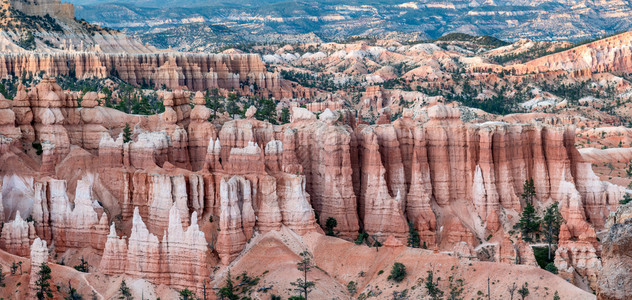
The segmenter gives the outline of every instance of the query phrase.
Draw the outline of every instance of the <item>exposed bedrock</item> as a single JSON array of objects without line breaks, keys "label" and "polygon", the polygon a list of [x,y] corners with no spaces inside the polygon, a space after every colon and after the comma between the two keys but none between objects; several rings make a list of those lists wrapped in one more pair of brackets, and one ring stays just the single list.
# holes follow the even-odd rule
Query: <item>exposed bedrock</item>
[{"label": "exposed bedrock", "polygon": [[[416,122],[408,114],[394,122],[375,125],[357,124],[341,117],[345,112],[326,110],[317,117],[307,109],[294,107],[291,124],[273,125],[252,118],[252,109],[247,118],[212,125],[201,94],[195,94],[192,111],[184,91],[164,93],[165,113],[153,116],[130,116],[89,102],[94,95],[88,95],[86,107],[78,107],[75,99],[59,89],[54,80],[47,80],[34,88],[21,90],[22,103],[0,108],[14,111],[15,122],[4,122],[0,127],[4,140],[0,173],[3,177],[2,191],[3,217],[8,221],[0,246],[20,254],[38,236],[59,252],[88,246],[102,252],[101,269],[110,274],[123,274],[184,287],[200,288],[200,279],[186,277],[213,256],[216,263],[228,264],[240,255],[253,236],[287,227],[300,234],[323,230],[329,217],[338,221],[333,233],[345,239],[355,239],[361,231],[383,243],[390,236],[406,244],[410,225],[420,234],[421,243],[432,249],[454,251],[469,257],[479,256],[477,248],[492,236],[504,237],[495,242],[497,255],[488,255],[490,260],[532,262],[527,246],[508,236],[525,204],[521,198],[524,182],[531,177],[535,185],[535,205],[539,210],[557,201],[565,221],[556,263],[562,272],[579,274],[596,288],[600,259],[596,232],[605,228],[607,214],[616,208],[624,190],[612,184],[601,182],[574,147],[574,129],[537,123],[521,124],[498,122],[463,124],[456,109],[440,105],[429,107],[427,123]],[[22,146],[30,141],[43,141],[41,161],[23,152]],[[155,260],[158,256],[185,260],[185,269]],[[134,124],[132,140],[124,143],[121,132],[126,123]],[[32,215],[35,228],[25,227],[21,217]],[[190,234],[185,245],[180,245],[171,237]],[[115,253],[126,253],[125,259]]]}]

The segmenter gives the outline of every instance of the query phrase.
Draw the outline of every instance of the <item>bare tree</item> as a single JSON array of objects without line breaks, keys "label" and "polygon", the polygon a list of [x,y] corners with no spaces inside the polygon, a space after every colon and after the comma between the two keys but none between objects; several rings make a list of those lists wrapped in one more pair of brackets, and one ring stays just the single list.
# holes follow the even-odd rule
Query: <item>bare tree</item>
[{"label": "bare tree", "polygon": [[490,282],[490,280],[489,275],[487,279],[488,295],[488,300],[491,300]]},{"label": "bare tree", "polygon": [[517,288],[517,286],[515,282],[514,282],[512,286],[508,288],[508,289],[510,296],[510,300],[513,300],[513,297],[515,292]]}]

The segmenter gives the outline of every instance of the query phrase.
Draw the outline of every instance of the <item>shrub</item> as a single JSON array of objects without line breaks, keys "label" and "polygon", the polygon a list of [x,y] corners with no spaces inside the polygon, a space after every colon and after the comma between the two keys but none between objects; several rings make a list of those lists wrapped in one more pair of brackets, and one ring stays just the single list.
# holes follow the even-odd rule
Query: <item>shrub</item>
[{"label": "shrub", "polygon": [[355,242],[356,245],[360,245],[366,241],[368,241],[369,236],[368,233],[364,232],[361,232],[358,236],[358,237]]},{"label": "shrub", "polygon": [[5,277],[5,275],[3,273],[2,267],[0,264],[0,286],[3,287],[5,286],[5,281],[4,283]]},{"label": "shrub", "polygon": [[557,268],[553,262],[549,262],[545,267],[545,271],[546,270],[554,274],[556,274],[558,273],[558,269]]},{"label": "shrub", "polygon": [[331,217],[329,217],[326,221],[325,228],[326,226],[326,235],[329,236],[335,236],[334,229],[336,226],[337,228],[337,221],[335,218]]},{"label": "shrub", "polygon": [[82,257],[79,265],[75,265],[74,268],[75,269],[78,271],[86,273],[90,272],[89,271],[89,266],[87,261]]},{"label": "shrub", "polygon": [[525,282],[519,290],[517,291],[519,295],[520,295],[522,300],[524,300],[530,293],[528,288],[528,284]]},{"label": "shrub", "polygon": [[36,151],[36,153],[38,156],[42,154],[43,153],[43,149],[41,143],[35,142],[33,142],[32,145],[33,147]]},{"label": "shrub", "polygon": [[405,277],[407,275],[405,266],[401,263],[397,262],[395,262],[388,277],[389,280],[392,280],[396,282],[401,282]]},{"label": "shrub", "polygon": [[184,288],[186,289],[180,291],[179,294],[179,299],[182,300],[191,300],[195,299],[195,295],[192,291],[187,288]]},{"label": "shrub", "polygon": [[555,257],[554,252],[550,259],[549,260],[548,253],[548,247],[533,247],[534,255],[536,259],[536,261],[541,268],[545,269],[548,264],[553,262]]},{"label": "shrub", "polygon": [[437,278],[435,282],[434,278],[434,274],[433,270],[431,270],[427,271],[428,274],[426,280],[425,286],[430,297],[433,300],[442,298],[444,293],[439,288],[439,282],[440,278]]},{"label": "shrub", "polygon": [[629,194],[625,194],[624,199],[623,199],[618,202],[622,205],[628,204],[628,203],[632,202],[632,198]]},{"label": "shrub", "polygon": [[350,295],[354,295],[357,290],[357,285],[354,281],[350,281],[347,285],[347,289]]}]

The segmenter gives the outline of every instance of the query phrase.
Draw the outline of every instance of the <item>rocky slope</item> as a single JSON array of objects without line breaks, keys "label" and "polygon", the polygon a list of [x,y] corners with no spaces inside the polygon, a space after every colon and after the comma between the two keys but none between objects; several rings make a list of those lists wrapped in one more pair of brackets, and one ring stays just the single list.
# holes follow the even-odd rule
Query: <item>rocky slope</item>
[{"label": "rocky slope", "polygon": [[617,74],[626,74],[632,71],[632,63],[630,59],[632,55],[630,44],[632,40],[632,32],[626,32],[573,48],[573,49],[536,59],[526,63],[526,67],[531,70],[543,71],[562,70],[570,71],[589,70],[595,73],[611,72]]},{"label": "rocky slope", "polygon": [[598,299],[622,299],[630,296],[630,286],[632,283],[632,279],[630,267],[630,252],[632,240],[631,232],[632,228],[632,204],[621,205],[618,210],[610,215],[608,222],[608,230],[603,241],[603,267],[599,275]]},{"label": "rocky slope", "polygon": [[[596,289],[601,261],[596,231],[605,228],[607,214],[616,209],[625,189],[600,180],[574,146],[575,133],[571,128],[534,122],[529,124],[498,122],[471,124],[462,122],[459,109],[437,104],[427,108],[427,121],[415,120],[412,109],[394,122],[384,120],[378,125],[359,124],[343,110],[333,111],[326,109],[318,117],[305,108],[293,107],[291,124],[275,125],[253,119],[256,109],[250,108],[243,119],[211,124],[206,119],[209,114],[197,93],[192,110],[183,91],[163,93],[165,113],[149,116],[129,115],[98,105],[89,95],[80,108],[73,93],[61,90],[54,79],[47,79],[27,91],[23,86],[13,102],[4,99],[1,114],[14,117],[0,128],[0,169],[4,220],[14,220],[4,226],[0,246],[11,253],[26,255],[27,244],[39,245],[38,238],[53,246],[49,251],[70,257],[88,248],[95,252],[89,257],[94,272],[143,279],[154,284],[204,293],[208,271],[215,266],[222,268],[238,261],[258,237],[270,232],[288,231],[300,235],[321,234],[328,218],[336,219],[335,234],[351,241],[361,232],[388,247],[407,243],[409,222],[426,247],[473,259],[485,252],[487,261],[533,264],[533,255],[511,230],[525,204],[520,198],[525,180],[534,178],[537,208],[558,202],[565,220],[555,261],[563,276],[583,278]],[[122,132],[124,124],[134,124],[130,142],[124,139]],[[41,154],[28,150],[36,144],[43,145]],[[21,219],[31,214],[35,225]]]},{"label": "rocky slope", "polygon": [[100,27],[75,18],[75,7],[69,3],[63,3],[59,0],[1,0],[0,5],[2,12],[2,19],[0,23],[0,51],[5,52],[18,52],[35,51],[39,52],[80,51],[142,53],[155,51],[154,47],[148,46],[115,30]]}]

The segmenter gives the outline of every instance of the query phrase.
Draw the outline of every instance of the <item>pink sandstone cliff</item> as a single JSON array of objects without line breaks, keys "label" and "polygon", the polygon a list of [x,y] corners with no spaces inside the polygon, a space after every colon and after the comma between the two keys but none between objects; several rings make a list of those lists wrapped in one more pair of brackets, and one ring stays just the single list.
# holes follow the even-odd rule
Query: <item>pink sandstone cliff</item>
[{"label": "pink sandstone cliff", "polygon": [[250,87],[242,83],[247,82],[256,84],[262,94],[272,93],[275,97],[280,98],[293,95],[284,95],[281,86],[281,77],[279,73],[267,72],[264,63],[257,54],[208,54],[186,53],[151,53],[129,54],[85,52],[68,53],[60,52],[41,56],[28,53],[16,53],[4,55],[0,55],[0,78],[9,75],[14,76],[26,73],[38,74],[42,72],[51,77],[74,75],[78,79],[95,77],[102,78],[115,75],[124,81],[136,85],[149,84],[157,88],[164,86],[170,89],[185,87],[195,91],[213,90],[217,88],[240,91],[244,93],[250,92]]},{"label": "pink sandstone cliff", "polygon": [[[484,259],[532,264],[532,254],[515,236],[505,240],[524,205],[521,197],[524,181],[533,177],[538,209],[555,202],[559,203],[566,223],[561,235],[556,264],[563,274],[579,274],[596,287],[600,260],[595,232],[605,228],[607,214],[615,210],[624,190],[608,183],[601,182],[574,147],[574,129],[537,123],[523,124],[492,122],[477,124],[462,123],[458,110],[437,104],[428,110],[428,122],[414,121],[409,114],[394,122],[377,125],[348,124],[338,111],[326,110],[317,117],[307,109],[293,108],[291,124],[273,125],[250,118],[209,125],[200,94],[196,94],[192,111],[183,92],[164,93],[165,113],[154,116],[132,116],[99,106],[78,107],[75,99],[59,89],[54,80],[47,79],[37,86],[21,92],[23,106],[12,105],[16,120],[0,126],[0,133],[5,137],[20,130],[20,140],[49,142],[40,158],[24,154],[22,143],[10,141],[2,145],[3,205],[6,220],[15,220],[15,212],[33,216],[36,236],[55,246],[54,251],[91,247],[102,255],[99,269],[108,274],[122,274],[180,287],[201,289],[208,264],[230,264],[241,252],[253,236],[286,227],[298,233],[321,232],[328,217],[336,218],[338,225],[334,231],[342,238],[355,239],[361,231],[382,242],[390,237],[405,245],[410,222],[428,248],[452,251],[473,258],[490,235],[503,237],[491,244],[496,254]],[[33,237],[18,219],[2,238],[4,248],[22,252]],[[135,125],[132,141],[124,143],[119,134],[126,121]],[[25,114],[30,108],[32,119]]]}]

